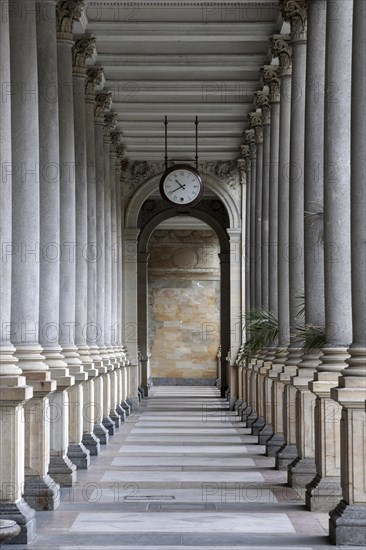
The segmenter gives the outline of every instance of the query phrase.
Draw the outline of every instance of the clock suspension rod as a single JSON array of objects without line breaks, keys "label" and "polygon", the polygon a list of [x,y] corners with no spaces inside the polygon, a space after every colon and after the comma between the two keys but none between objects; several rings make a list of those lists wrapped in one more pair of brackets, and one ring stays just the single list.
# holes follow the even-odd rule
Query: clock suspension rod
[{"label": "clock suspension rod", "polygon": [[167,140],[167,130],[168,122],[167,115],[165,115],[165,123],[164,121],[165,129],[165,170],[169,169],[168,168],[168,157]]},{"label": "clock suspension rod", "polygon": [[196,115],[195,119],[195,123],[196,137],[196,151],[195,162],[196,168],[198,171],[198,118]]}]

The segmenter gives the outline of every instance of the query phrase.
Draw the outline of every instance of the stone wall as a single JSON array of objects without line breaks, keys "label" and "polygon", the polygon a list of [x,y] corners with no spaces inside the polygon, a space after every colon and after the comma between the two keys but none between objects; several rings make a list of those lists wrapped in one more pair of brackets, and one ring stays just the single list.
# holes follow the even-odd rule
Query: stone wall
[{"label": "stone wall", "polygon": [[220,286],[219,245],[215,232],[208,230],[157,230],[152,235],[149,245],[150,252],[149,267],[149,343],[151,355],[151,378],[157,383],[214,383],[217,377],[216,366],[216,355],[220,341],[219,324]]}]

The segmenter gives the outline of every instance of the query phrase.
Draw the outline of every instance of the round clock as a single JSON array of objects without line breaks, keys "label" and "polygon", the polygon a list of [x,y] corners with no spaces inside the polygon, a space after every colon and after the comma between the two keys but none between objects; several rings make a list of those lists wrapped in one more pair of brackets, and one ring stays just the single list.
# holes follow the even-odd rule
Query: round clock
[{"label": "round clock", "polygon": [[203,181],[197,169],[187,164],[178,164],[180,165],[175,165],[165,171],[160,182],[160,192],[163,198],[175,206],[183,205],[184,206],[196,204],[202,196],[203,190]]}]

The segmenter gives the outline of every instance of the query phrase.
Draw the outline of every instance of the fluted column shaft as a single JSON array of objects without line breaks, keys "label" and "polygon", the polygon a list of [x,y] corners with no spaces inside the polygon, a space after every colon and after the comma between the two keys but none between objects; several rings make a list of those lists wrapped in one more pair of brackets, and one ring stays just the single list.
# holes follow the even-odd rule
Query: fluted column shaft
[{"label": "fluted column shaft", "polygon": [[[304,219],[305,237],[304,245],[305,263],[305,323],[321,327],[325,325],[324,298],[323,212],[324,130],[325,69],[326,14],[327,10],[327,0],[319,0],[308,5],[308,41],[305,140],[305,188],[304,203],[305,215]],[[340,418],[340,407],[330,399],[328,386],[318,382],[309,382],[309,388],[316,394],[315,409],[315,458],[316,474],[311,482],[307,485],[306,500],[307,509],[328,511],[339,500],[340,494],[339,481],[336,474],[339,469],[337,453],[334,448],[335,434],[338,430],[338,422]],[[320,363],[320,351],[310,349],[303,357],[299,370],[303,365],[314,370]]]},{"label": "fluted column shaft", "polygon": [[[1,244],[3,252],[0,267],[0,299],[1,303],[0,314],[0,391],[1,395],[0,414],[0,478],[4,480],[0,487],[0,512],[3,519],[10,519],[24,523],[22,533],[18,538],[18,542],[29,542],[35,534],[34,512],[22,498],[22,488],[24,481],[24,431],[23,410],[24,402],[32,397],[32,387],[25,385],[26,380],[17,364],[17,360],[14,354],[14,347],[10,340],[11,312],[11,295],[12,261],[11,262],[12,242],[12,182],[11,95],[6,96],[4,86],[1,93],[0,110],[0,160],[4,176],[0,180],[0,226]],[[9,17],[0,17],[0,80],[4,83],[10,83],[10,50]],[[3,1],[2,6],[5,15],[9,13],[8,1]]]},{"label": "fluted column shaft", "polygon": [[365,90],[366,80],[366,37],[364,28],[366,17],[366,4],[360,0],[354,0],[353,9],[352,93],[351,140],[351,251],[352,273],[351,287],[352,293],[352,325],[353,339],[349,349],[350,357],[339,381],[339,387],[331,389],[331,394],[342,406],[341,437],[341,471],[342,499],[330,515],[330,537],[333,543],[364,546],[366,542],[366,520],[365,516],[366,496],[366,467],[365,446],[366,414],[365,410],[366,394],[366,322],[365,307],[366,285],[366,225],[365,221],[366,201],[366,112]]}]

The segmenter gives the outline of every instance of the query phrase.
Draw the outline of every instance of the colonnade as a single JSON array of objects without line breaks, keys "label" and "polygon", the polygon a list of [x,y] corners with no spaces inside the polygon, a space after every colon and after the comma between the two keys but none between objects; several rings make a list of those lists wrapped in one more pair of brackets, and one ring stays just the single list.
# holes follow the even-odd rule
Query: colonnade
[{"label": "colonnade", "polygon": [[[364,88],[366,71],[364,26],[366,7],[365,1],[319,0],[281,0],[279,4],[284,20],[290,24],[290,34],[273,35],[269,42],[274,61],[261,69],[263,89],[255,97],[255,110],[250,116],[251,129],[246,132],[239,166],[246,184],[247,217],[246,226],[246,314],[249,323],[254,310],[277,319],[277,336],[255,353],[246,352],[244,344],[238,356],[239,397],[236,407],[261,443],[266,445],[266,455],[275,457],[277,469],[287,470],[288,482],[303,498],[309,511],[330,511],[330,537],[333,543],[364,546],[366,538],[366,485],[365,474],[366,326],[365,303],[366,287],[365,160],[366,156],[365,115],[366,110]],[[251,335],[249,328],[246,337],[247,343]]]},{"label": "colonnade", "polygon": [[95,37],[86,34],[74,36],[73,25],[81,16],[82,1],[78,0],[16,1],[2,0],[0,65],[2,88],[0,107],[1,133],[1,260],[0,435],[0,519],[14,519],[22,529],[14,542],[27,543],[35,534],[35,510],[55,510],[60,502],[60,487],[70,487],[77,478],[77,470],[88,468],[93,456],[98,455],[138,401],[138,380],[122,340],[122,303],[123,281],[122,258],[122,228],[120,176],[124,153],[121,132],[116,129],[117,115],[111,109],[111,93],[104,89],[103,68],[95,64]]}]

